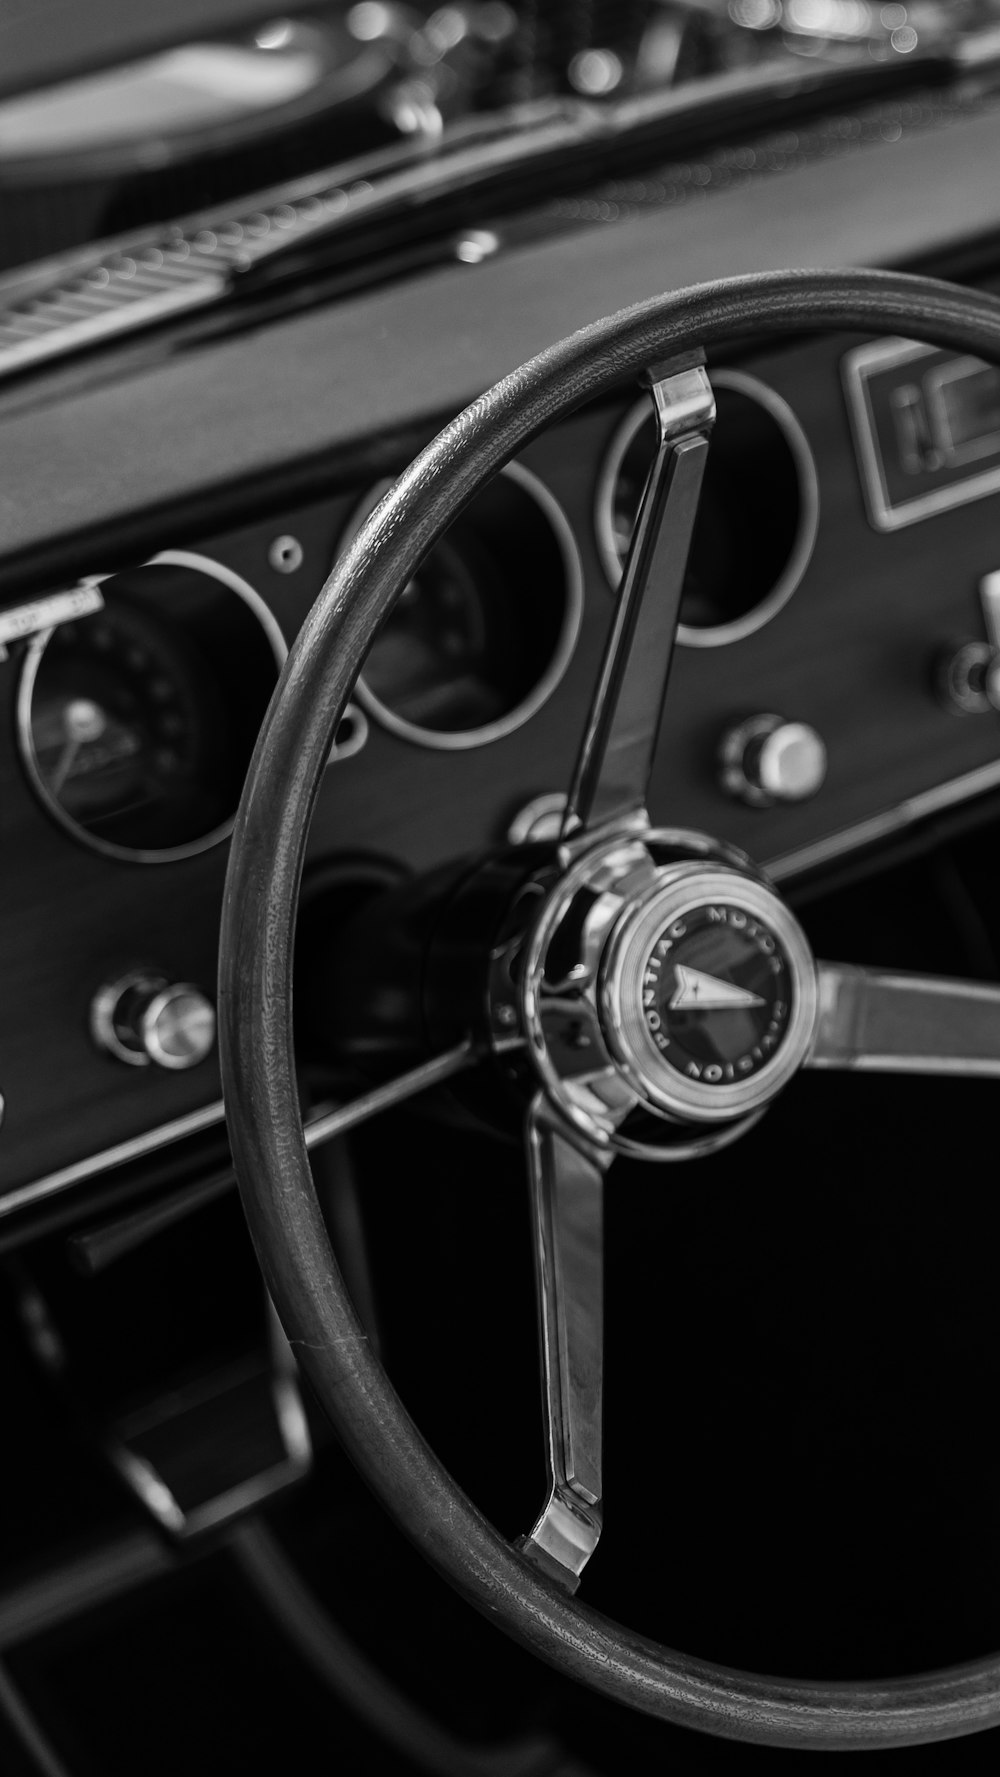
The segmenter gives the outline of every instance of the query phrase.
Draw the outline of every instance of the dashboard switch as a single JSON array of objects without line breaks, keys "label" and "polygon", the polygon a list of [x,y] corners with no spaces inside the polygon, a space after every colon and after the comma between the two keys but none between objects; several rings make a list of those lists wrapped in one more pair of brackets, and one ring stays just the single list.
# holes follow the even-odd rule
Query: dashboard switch
[{"label": "dashboard switch", "polygon": [[980,597],[987,639],[966,641],[940,656],[936,664],[935,683],[941,699],[947,707],[964,714],[977,714],[1000,710],[1000,571],[992,571],[980,581]]},{"label": "dashboard switch", "polygon": [[726,731],[720,747],[720,780],[727,793],[753,807],[771,806],[776,803],[804,801],[816,794],[825,779],[827,763],[826,747],[819,733],[807,723],[788,721],[775,713],[756,715]]},{"label": "dashboard switch", "polygon": [[139,1066],[156,1065],[171,1070],[186,1070],[205,1060],[215,1046],[216,1014],[210,998],[198,987],[190,983],[170,983],[165,976],[137,970],[99,989],[91,1005],[90,1030],[97,1045],[128,1065]]}]

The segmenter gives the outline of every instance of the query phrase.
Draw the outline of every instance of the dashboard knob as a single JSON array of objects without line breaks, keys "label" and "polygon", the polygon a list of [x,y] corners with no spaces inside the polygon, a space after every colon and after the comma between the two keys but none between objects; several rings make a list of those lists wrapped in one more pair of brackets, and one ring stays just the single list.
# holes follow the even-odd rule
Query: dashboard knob
[{"label": "dashboard knob", "polygon": [[935,684],[942,702],[949,708],[964,714],[977,714],[1000,710],[1000,656],[990,642],[971,640],[941,653],[935,663]]},{"label": "dashboard knob", "polygon": [[152,1064],[171,1070],[189,1069],[204,1060],[215,1046],[216,1016],[212,1002],[199,986],[186,982],[170,983],[165,976],[137,970],[99,989],[91,1005],[91,1032],[98,1046],[130,1065],[141,1066]]},{"label": "dashboard knob", "polygon": [[826,747],[820,734],[807,723],[788,721],[772,713],[752,717],[725,732],[720,749],[720,775],[722,786],[729,794],[753,807],[771,806],[776,803],[804,801],[816,794],[825,779],[827,763]]}]

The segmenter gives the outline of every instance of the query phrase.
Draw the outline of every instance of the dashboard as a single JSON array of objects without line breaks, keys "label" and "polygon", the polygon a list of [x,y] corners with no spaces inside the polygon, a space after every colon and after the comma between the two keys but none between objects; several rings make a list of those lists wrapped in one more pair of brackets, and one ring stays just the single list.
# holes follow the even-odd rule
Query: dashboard
[{"label": "dashboard", "polygon": [[[226,841],[255,735],[288,647],[344,543],[435,422],[377,438],[364,474],[335,467],[323,491],[233,526],[193,534],[159,522],[134,561],[111,568],[91,544],[78,549],[76,577],[42,581],[9,605],[0,687],[7,738],[0,766],[4,850],[19,863],[4,883],[3,969],[21,1013],[3,1043],[3,1215],[35,1208],[222,1122],[211,1018]],[[1000,744],[986,676],[994,642],[984,590],[998,568],[996,378],[948,355],[843,337],[745,353],[712,367],[719,416],[650,802],[654,820],[718,835],[742,847],[784,883],[1000,784]],[[427,561],[376,644],[336,741],[312,831],[315,880],[332,866],[360,883],[433,866],[485,847],[550,831],[569,776],[611,616],[617,572],[650,455],[646,398],[626,387],[539,438],[471,505]],[[761,719],[808,742],[804,781],[762,790],[740,768],[762,741]],[[132,1034],[138,996],[169,1034],[187,1020],[194,1047],[148,1049]]]}]

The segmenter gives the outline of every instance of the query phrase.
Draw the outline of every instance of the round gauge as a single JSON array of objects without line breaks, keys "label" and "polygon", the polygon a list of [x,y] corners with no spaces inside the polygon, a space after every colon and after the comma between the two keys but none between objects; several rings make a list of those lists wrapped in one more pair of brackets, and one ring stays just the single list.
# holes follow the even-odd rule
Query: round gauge
[{"label": "round gauge", "polygon": [[[507,465],[472,501],[427,556],[389,614],[369,652],[355,694],[359,706],[383,728],[418,745],[439,750],[460,750],[483,745],[508,735],[535,714],[555,691],[573,654],[582,616],[582,571],[570,524],[549,490],[530,472],[517,463]],[[344,541],[349,541],[390,485],[384,482],[371,492],[354,516]]]},{"label": "round gauge", "polygon": [[31,779],[46,806],[76,837],[107,854],[151,863],[190,855],[221,839],[231,827],[256,734],[280,668],[285,648],[273,617],[246,582],[208,559],[175,552],[101,582],[104,609],[44,632],[32,641],[19,689],[18,718],[22,754]]},{"label": "round gauge", "polygon": [[[797,418],[784,400],[759,379],[744,372],[720,369],[711,372],[717,412],[684,585],[678,641],[689,646],[709,647],[736,641],[765,625],[792,596],[810,560],[818,527],[818,482],[811,450]],[[615,433],[599,478],[595,507],[596,538],[604,570],[612,587],[618,586],[642,495],[656,449],[656,424],[647,398],[628,410]]]}]

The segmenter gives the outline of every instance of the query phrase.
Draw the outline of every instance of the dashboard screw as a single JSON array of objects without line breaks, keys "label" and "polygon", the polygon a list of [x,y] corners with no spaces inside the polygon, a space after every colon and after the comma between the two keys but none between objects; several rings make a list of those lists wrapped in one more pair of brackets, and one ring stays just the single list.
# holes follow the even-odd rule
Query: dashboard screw
[{"label": "dashboard screw", "polygon": [[301,544],[297,538],[289,534],[284,534],[275,538],[270,545],[268,552],[268,562],[274,570],[283,574],[295,573],[303,564],[304,552]]}]

